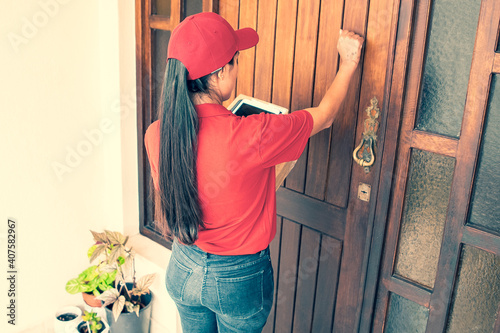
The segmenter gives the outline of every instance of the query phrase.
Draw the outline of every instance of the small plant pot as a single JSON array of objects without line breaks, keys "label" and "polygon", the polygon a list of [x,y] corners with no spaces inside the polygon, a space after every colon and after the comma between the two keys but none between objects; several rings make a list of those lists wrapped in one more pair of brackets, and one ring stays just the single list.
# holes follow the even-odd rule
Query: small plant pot
[{"label": "small plant pot", "polygon": [[91,307],[100,307],[102,306],[102,302],[96,298],[97,297],[93,294],[92,293],[90,294],[83,292],[82,295],[84,302]]},{"label": "small plant pot", "polygon": [[[151,293],[141,296],[145,305],[145,307],[139,310],[139,317],[135,312],[131,313],[122,312],[119,317],[117,321],[115,321],[112,312],[112,306],[111,304],[105,307],[106,315],[107,320],[110,326],[110,333],[150,333],[150,327],[153,295],[151,291],[149,292]],[[127,287],[132,290],[132,284],[127,282]]]},{"label": "small plant pot", "polygon": [[[87,322],[83,321],[77,326],[77,332],[80,333],[91,333],[88,329]],[[106,322],[102,321],[101,322],[103,326],[98,332],[99,333],[107,333],[109,332],[109,328]]]},{"label": "small plant pot", "polygon": [[79,307],[73,306],[69,306],[62,308],[56,312],[54,320],[54,333],[65,333],[74,331],[79,323],[80,323],[82,319],[81,317],[82,313]]}]

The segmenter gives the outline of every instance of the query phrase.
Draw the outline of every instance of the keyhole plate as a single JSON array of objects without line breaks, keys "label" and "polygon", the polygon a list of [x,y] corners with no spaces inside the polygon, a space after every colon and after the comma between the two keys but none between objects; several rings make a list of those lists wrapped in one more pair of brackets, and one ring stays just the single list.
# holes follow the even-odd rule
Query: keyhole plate
[{"label": "keyhole plate", "polygon": [[370,200],[371,186],[365,183],[359,183],[358,190],[358,199],[359,199],[363,201],[369,202]]}]

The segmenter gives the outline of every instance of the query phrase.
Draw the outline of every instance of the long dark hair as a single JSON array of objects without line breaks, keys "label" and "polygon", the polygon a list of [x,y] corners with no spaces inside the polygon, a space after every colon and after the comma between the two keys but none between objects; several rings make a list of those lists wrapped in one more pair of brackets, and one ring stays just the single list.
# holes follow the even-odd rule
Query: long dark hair
[{"label": "long dark hair", "polygon": [[183,243],[192,244],[196,241],[199,227],[203,227],[202,213],[199,205],[196,175],[196,158],[198,123],[197,115],[189,95],[187,85],[187,71],[184,65],[176,59],[168,59],[160,105],[160,113],[159,117],[160,125],[159,186],[159,194],[164,221],[163,230],[164,234],[176,237]]},{"label": "long dark hair", "polygon": [[173,236],[179,239],[184,244],[192,244],[198,239],[198,229],[204,227],[203,218],[198,196],[196,166],[198,122],[197,114],[188,92],[199,93],[209,93],[209,75],[193,81],[187,81],[188,71],[182,63],[175,59],[168,59],[167,64],[159,109],[160,133],[159,180],[158,196],[160,200],[163,217],[162,233],[166,236]]}]

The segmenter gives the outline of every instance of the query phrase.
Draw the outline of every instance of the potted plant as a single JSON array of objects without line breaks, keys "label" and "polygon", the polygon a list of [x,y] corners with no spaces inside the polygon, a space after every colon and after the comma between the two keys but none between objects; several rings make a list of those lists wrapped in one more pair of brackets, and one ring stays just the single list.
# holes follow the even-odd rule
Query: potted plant
[{"label": "potted plant", "polygon": [[118,332],[122,333],[129,332],[137,333],[142,332],[149,332],[150,319],[151,315],[152,293],[149,289],[155,278],[155,274],[149,274],[137,279],[136,277],[134,253],[131,248],[126,247],[128,238],[118,232],[106,231],[102,233],[92,232],[96,245],[94,255],[98,256],[102,254],[104,265],[109,270],[116,269],[115,287],[107,290],[96,298],[101,300],[105,309],[111,332]]},{"label": "potted plant", "polygon": [[97,316],[97,313],[90,311],[91,312],[84,311],[84,315],[82,317],[82,322],[78,325],[77,330],[80,333],[105,333],[109,331],[109,330],[105,322],[101,320],[101,318]]},{"label": "potted plant", "polygon": [[81,311],[79,307],[73,306],[66,306],[56,312],[54,322],[54,333],[64,333],[76,328],[78,323],[81,321]]},{"label": "potted plant", "polygon": [[[111,268],[103,260],[97,264],[87,268],[75,278],[69,280],[66,285],[66,291],[71,294],[81,293],[86,304],[92,307],[101,307],[101,301],[95,298],[103,292],[112,288],[116,277],[117,270]],[[94,245],[90,247],[87,253],[90,263],[94,262],[100,254],[94,250],[98,247]]]}]

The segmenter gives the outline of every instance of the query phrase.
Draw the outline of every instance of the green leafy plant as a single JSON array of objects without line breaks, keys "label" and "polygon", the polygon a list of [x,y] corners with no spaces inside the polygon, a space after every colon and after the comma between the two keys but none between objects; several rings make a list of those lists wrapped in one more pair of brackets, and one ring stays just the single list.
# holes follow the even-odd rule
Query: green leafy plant
[{"label": "green leafy plant", "polygon": [[[112,311],[115,322],[122,312],[135,312],[139,317],[139,310],[145,306],[143,296],[150,293],[149,288],[155,279],[155,274],[148,274],[136,280],[135,262],[134,253],[131,248],[126,247],[128,238],[118,232],[107,231],[100,233],[92,231],[96,245],[93,256],[97,257],[104,254],[103,264],[107,269],[116,271],[115,284],[116,288],[109,288],[96,298],[104,302],[103,306],[107,306],[112,304]],[[128,279],[132,287],[127,286],[126,280]]]},{"label": "green leafy plant", "polygon": [[103,325],[100,317],[98,317],[96,313],[92,311],[90,312],[84,311],[84,315],[82,316],[82,320],[86,322],[87,326],[88,332],[95,333],[96,333],[100,332],[103,327]]},{"label": "green leafy plant", "polygon": [[[75,278],[69,280],[66,285],[66,291],[71,294],[75,294],[84,292],[89,294],[92,293],[97,297],[103,292],[112,288],[116,277],[117,270],[111,267],[102,261],[97,264],[91,266],[86,269]],[[94,262],[97,258],[99,254],[95,252],[97,245],[92,245],[87,253],[90,263]]]}]

